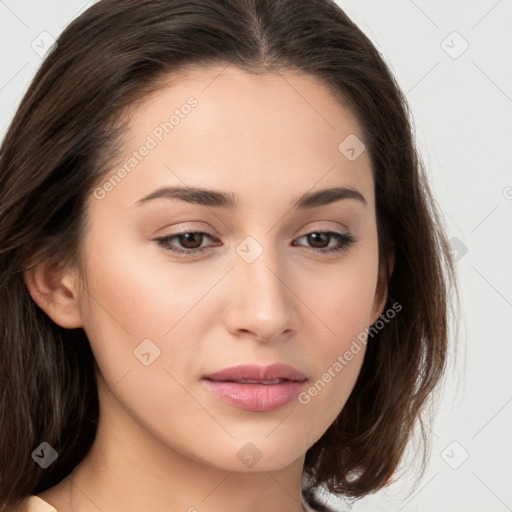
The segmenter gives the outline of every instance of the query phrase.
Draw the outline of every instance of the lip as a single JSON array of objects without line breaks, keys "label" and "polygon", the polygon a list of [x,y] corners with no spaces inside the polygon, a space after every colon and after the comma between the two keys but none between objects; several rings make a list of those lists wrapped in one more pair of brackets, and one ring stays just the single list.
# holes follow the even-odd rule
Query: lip
[{"label": "lip", "polygon": [[203,382],[213,393],[219,399],[236,407],[256,412],[266,412],[275,410],[288,404],[297,396],[307,380],[307,376],[292,366],[280,363],[267,366],[261,366],[253,364],[247,364],[230,367],[203,377]]}]

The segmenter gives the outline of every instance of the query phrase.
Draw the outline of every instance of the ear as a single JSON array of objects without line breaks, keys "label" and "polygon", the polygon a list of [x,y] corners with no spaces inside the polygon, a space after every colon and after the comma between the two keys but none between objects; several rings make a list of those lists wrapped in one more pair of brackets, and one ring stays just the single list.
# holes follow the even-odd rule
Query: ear
[{"label": "ear", "polygon": [[36,303],[54,322],[62,327],[71,329],[83,326],[82,317],[77,292],[79,284],[73,276],[74,272],[48,261],[43,261],[24,271],[24,280],[33,299]]},{"label": "ear", "polygon": [[379,268],[378,282],[377,284],[374,303],[370,325],[373,325],[383,313],[388,297],[388,282],[390,277],[393,272],[395,259],[394,251],[391,251],[387,256],[387,258],[383,258],[380,263]]}]

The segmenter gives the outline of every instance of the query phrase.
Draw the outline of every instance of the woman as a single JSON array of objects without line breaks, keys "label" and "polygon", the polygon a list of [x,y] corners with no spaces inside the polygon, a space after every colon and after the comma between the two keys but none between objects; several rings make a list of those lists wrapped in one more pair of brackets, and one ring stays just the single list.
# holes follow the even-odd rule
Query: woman
[{"label": "woman", "polygon": [[405,100],[375,47],[333,2],[326,0],[102,0],[86,11],[63,32],[31,84],[4,139],[0,160],[1,334],[1,387],[0,510],[88,511],[93,510],[283,511],[326,510],[314,493],[321,486],[348,499],[362,497],[388,484],[444,370],[448,333],[448,292],[454,274],[449,248],[414,145]]}]

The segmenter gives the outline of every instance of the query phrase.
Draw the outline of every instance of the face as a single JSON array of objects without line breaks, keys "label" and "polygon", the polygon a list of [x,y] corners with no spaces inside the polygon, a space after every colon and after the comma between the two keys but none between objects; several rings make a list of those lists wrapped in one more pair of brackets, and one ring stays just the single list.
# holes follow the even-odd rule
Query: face
[{"label": "face", "polygon": [[[252,471],[248,456],[259,459],[253,470],[277,470],[303,457],[307,449],[319,439],[341,411],[355,383],[366,351],[358,337],[382,312],[382,302],[377,300],[378,248],[372,173],[367,150],[361,153],[362,130],[352,115],[315,78],[289,71],[252,75],[228,65],[188,72],[137,106],[129,119],[129,132],[123,143],[123,160],[100,182],[88,201],[89,218],[84,240],[84,259],[88,290],[79,300],[83,324],[99,367],[99,384],[105,388],[112,405],[110,429],[135,426],[142,444],[146,435],[171,451],[209,465],[233,471]],[[300,197],[336,187],[338,192],[307,200]],[[238,365],[253,365],[247,370],[229,371]],[[218,194],[193,193],[198,187]]]}]

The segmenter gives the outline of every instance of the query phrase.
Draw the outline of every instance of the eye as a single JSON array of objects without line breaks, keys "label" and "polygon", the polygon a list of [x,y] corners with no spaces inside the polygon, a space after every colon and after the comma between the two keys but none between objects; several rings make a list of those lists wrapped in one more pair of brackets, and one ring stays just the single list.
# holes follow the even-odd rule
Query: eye
[{"label": "eye", "polygon": [[[313,249],[317,252],[324,253],[340,252],[348,249],[350,245],[356,241],[354,236],[349,233],[345,233],[329,231],[316,231],[304,235],[298,239],[306,238],[308,242],[312,244]],[[328,243],[325,249],[325,242],[334,239],[338,244],[330,248]]]},{"label": "eye", "polygon": [[[191,255],[200,253],[205,251],[200,242],[206,237],[209,238],[213,238],[213,235],[205,232],[195,232],[185,232],[167,236],[156,239],[159,245],[168,251],[178,254],[186,254]],[[178,240],[184,249],[169,246],[169,243],[173,240]]]},{"label": "eye", "polygon": [[[202,246],[202,242],[207,238],[214,239],[213,235],[206,232],[198,232],[191,231],[174,234],[155,239],[155,240],[164,250],[175,254],[188,255],[194,255],[204,252],[214,246]],[[330,231],[315,231],[301,236],[298,240],[306,238],[308,243],[312,244],[311,248],[314,252],[321,253],[330,253],[341,252],[348,249],[356,240],[353,234]],[[330,247],[328,242],[332,240],[336,241],[336,245]],[[182,248],[173,246],[173,241],[179,242]]]}]

